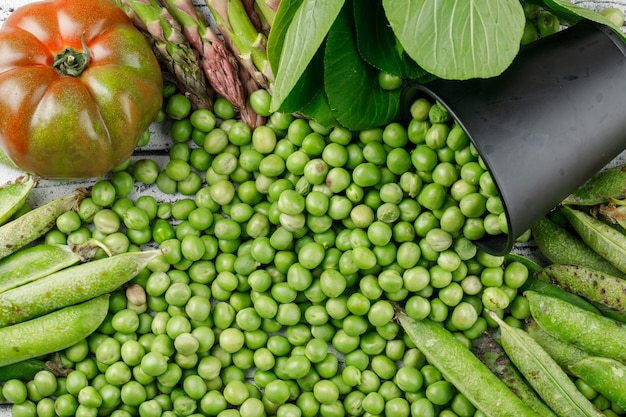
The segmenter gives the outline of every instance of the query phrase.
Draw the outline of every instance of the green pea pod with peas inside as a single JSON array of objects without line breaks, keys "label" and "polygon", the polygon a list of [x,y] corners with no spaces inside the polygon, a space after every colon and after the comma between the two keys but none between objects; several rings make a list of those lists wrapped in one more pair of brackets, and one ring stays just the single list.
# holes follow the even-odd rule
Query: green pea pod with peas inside
[{"label": "green pea pod with peas inside", "polygon": [[545,331],[564,341],[572,344],[592,355],[608,357],[626,364],[626,329],[622,323],[614,320],[582,309],[558,298],[548,296],[532,291],[527,291],[523,294],[528,299],[531,316]]},{"label": "green pea pod with peas inside", "polygon": [[492,311],[488,311],[489,316],[499,325],[502,346],[511,360],[534,389],[551,409],[560,417],[605,417],[578,389],[571,379],[546,351],[524,330],[508,325]]},{"label": "green pea pod with peas inside", "polygon": [[569,367],[572,374],[580,378],[599,393],[609,400],[619,405],[621,408],[626,409],[626,365],[618,361],[607,358],[595,356],[589,356],[575,363]]},{"label": "green pea pod with peas inside", "polygon": [[626,312],[626,281],[622,279],[588,268],[577,265],[552,264],[542,269],[542,271],[536,275],[538,279],[550,283],[559,287],[568,292],[576,294],[585,298],[593,302],[600,303],[608,307],[619,311]]},{"label": "green pea pod with peas inside", "polygon": [[526,404],[540,415],[546,417],[557,417],[552,411],[539,397],[535,391],[531,388],[507,355],[501,345],[489,333],[485,332],[479,338],[475,340],[472,349],[475,355],[501,380]]},{"label": "green pea pod with peas inside", "polygon": [[155,258],[163,253],[159,248],[151,250],[127,252],[69,267],[32,282],[20,286],[4,292],[0,294],[0,327],[16,324],[43,315],[60,308],[80,302],[114,291],[135,276]]},{"label": "green pea pod with peas inside", "polygon": [[96,244],[90,240],[83,244],[77,245],[48,244],[44,243],[35,245],[21,249],[4,258],[0,259],[0,293],[44,277],[50,274],[83,261],[86,261],[94,256],[96,249],[101,246]]},{"label": "green pea pod with peas inside", "polygon": [[0,328],[0,367],[9,365],[62,350],[86,338],[98,328],[106,316],[109,307],[108,294],[57,310],[51,313],[22,323]]},{"label": "green pea pod with peas inside", "polygon": [[[567,206],[563,206],[561,210],[583,241],[588,246],[616,267],[619,271],[626,272],[626,235],[598,219],[580,210]],[[569,262],[567,263],[580,264],[576,262]]]},{"label": "green pea pod with peas inside", "polygon": [[443,376],[477,408],[488,417],[532,417],[540,415],[518,398],[499,378],[450,332],[439,324],[429,319],[416,320],[408,316],[400,306],[394,305],[397,320],[406,333],[424,355],[430,364],[439,369]]},{"label": "green pea pod with peas inside", "polygon": [[61,214],[77,207],[83,196],[82,192],[77,192],[70,195],[61,197],[53,200],[42,206],[33,209],[1,226],[0,227],[0,258],[4,258],[31,243],[42,236],[56,225],[56,220]]},{"label": "green pea pod with peas inside", "polygon": [[34,186],[35,182],[34,178],[29,175],[17,178],[16,180],[5,185],[0,188],[0,226],[10,220],[13,215],[22,207],[29,196]]},{"label": "green pea pod with peas inside", "polygon": [[534,240],[541,252],[550,262],[560,264],[575,264],[592,268],[616,276],[626,278],[626,274],[586,244],[580,237],[554,222],[547,217],[543,217],[536,222],[531,228]]}]

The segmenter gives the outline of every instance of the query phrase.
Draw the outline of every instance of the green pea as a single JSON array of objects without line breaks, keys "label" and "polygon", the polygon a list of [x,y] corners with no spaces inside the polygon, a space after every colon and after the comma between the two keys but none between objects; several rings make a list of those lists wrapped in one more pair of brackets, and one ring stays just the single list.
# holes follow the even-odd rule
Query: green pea
[{"label": "green pea", "polygon": [[456,391],[454,387],[448,381],[442,380],[434,382],[426,387],[426,396],[433,404],[440,405],[444,405],[451,401],[454,396]]},{"label": "green pea", "polygon": [[504,270],[504,274],[503,278],[506,285],[512,288],[519,288],[525,283],[528,278],[529,274],[528,268],[520,262],[511,262],[506,266]]},{"label": "green pea", "polygon": [[447,319],[449,312],[449,308],[442,300],[438,298],[431,299],[431,310],[429,316],[430,319],[436,322],[443,323]]},{"label": "green pea", "polygon": [[428,183],[423,186],[417,196],[417,200],[421,206],[433,211],[439,209],[443,204],[445,200],[446,196],[446,190],[441,184],[435,183]]},{"label": "green pea", "polygon": [[381,179],[381,172],[379,168],[373,163],[369,162],[365,162],[356,166],[353,171],[353,180],[355,184],[361,187],[370,187],[378,184]]},{"label": "green pea", "polygon": [[506,308],[510,305],[510,300],[506,292],[499,287],[488,287],[483,290],[482,297],[482,302],[485,308],[493,310],[501,310]]}]

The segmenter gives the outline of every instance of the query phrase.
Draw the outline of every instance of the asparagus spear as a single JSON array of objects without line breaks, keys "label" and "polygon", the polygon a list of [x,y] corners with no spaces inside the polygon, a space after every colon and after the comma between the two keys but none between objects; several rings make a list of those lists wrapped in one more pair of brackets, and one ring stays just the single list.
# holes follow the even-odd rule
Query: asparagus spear
[{"label": "asparagus spear", "polygon": [[274,78],[266,53],[267,37],[254,26],[247,13],[242,0],[205,0],[206,4],[214,17],[218,30],[243,67],[247,69],[260,86],[271,92]]},{"label": "asparagus spear", "polygon": [[156,0],[115,0],[117,4],[131,19],[137,28],[141,29],[151,43],[162,66],[174,76],[179,88],[191,101],[194,108],[204,108],[213,110],[213,92],[200,65],[197,55],[181,31],[180,27],[167,10],[160,5]]},{"label": "asparagus spear", "polygon": [[181,26],[182,32],[190,44],[198,53],[200,57],[200,63],[209,82],[214,90],[225,98],[238,108],[242,121],[253,127],[264,122],[248,105],[248,93],[246,79],[242,79],[238,61],[224,43],[206,22],[201,14],[190,0],[161,0],[164,5]]}]

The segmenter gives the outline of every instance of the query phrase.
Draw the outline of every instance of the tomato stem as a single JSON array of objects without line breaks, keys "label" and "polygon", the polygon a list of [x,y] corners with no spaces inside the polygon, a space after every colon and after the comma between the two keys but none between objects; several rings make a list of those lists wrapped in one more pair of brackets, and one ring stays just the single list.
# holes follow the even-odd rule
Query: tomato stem
[{"label": "tomato stem", "polygon": [[53,68],[57,71],[56,72],[62,76],[69,76],[78,77],[88,66],[90,59],[90,52],[86,45],[83,34],[81,40],[83,48],[83,51],[77,51],[71,47],[67,47],[61,52],[54,56]]}]

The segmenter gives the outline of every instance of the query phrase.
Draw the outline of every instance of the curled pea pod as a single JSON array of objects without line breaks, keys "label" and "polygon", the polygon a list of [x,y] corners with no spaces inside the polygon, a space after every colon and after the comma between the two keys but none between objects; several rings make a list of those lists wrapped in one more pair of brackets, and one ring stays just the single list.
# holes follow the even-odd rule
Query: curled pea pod
[{"label": "curled pea pod", "polygon": [[127,252],[73,266],[66,268],[40,279],[0,293],[0,327],[19,323],[45,314],[60,308],[102,295],[113,291],[131,279],[147,266],[150,261],[163,253],[159,248],[151,250]]},{"label": "curled pea pod", "polygon": [[[605,223],[580,210],[568,206],[564,206],[560,209],[567,218],[583,241],[588,246],[612,264],[622,272],[626,272],[626,235]],[[565,262],[563,263],[580,264],[579,262]],[[606,272],[602,269],[598,268],[593,268]],[[611,274],[618,276],[617,274]]]},{"label": "curled pea pod", "polygon": [[4,258],[0,259],[0,293],[5,291],[41,278],[82,261],[85,261],[94,256],[95,250],[98,246],[89,241],[84,244],[78,245],[71,245],[49,244],[44,243],[24,248]]},{"label": "curled pea pod", "polygon": [[626,165],[620,165],[601,171],[593,176],[571,194],[562,201],[563,204],[577,205],[582,206],[593,206],[609,202],[609,198],[616,198],[620,199],[626,197],[626,187],[623,185],[626,184]]},{"label": "curled pea pod", "polygon": [[13,215],[22,207],[33,189],[35,182],[32,176],[28,175],[17,178],[16,180],[3,186],[0,190],[0,225],[5,223],[10,220]]},{"label": "curled pea pod", "polygon": [[626,351],[624,347],[626,343],[626,329],[623,324],[611,319],[582,309],[557,298],[548,296],[532,291],[525,291],[525,295],[529,302],[530,313],[534,320],[547,332],[562,340],[574,345],[591,355],[608,357],[626,363]]},{"label": "curled pea pod", "polygon": [[533,389],[528,384],[507,355],[503,348],[490,334],[485,332],[473,344],[472,350],[477,357],[526,404],[540,415],[546,417],[557,417],[550,408],[544,403]]},{"label": "curled pea pod", "polygon": [[594,356],[590,356],[580,360],[569,367],[573,375],[577,376],[609,400],[616,403],[622,408],[626,408],[626,367],[623,363],[607,358]]},{"label": "curled pea pod", "polygon": [[506,353],[528,382],[550,408],[560,417],[600,417],[604,416],[578,389],[571,379],[546,351],[524,330],[510,326],[503,321],[493,311],[487,311],[491,318],[499,324],[502,346]]},{"label": "curled pea pod", "polygon": [[449,331],[430,319],[416,320],[408,316],[400,306],[395,305],[396,318],[403,329],[430,363],[437,368],[448,381],[452,384],[478,409],[487,417],[536,417],[541,416],[522,401],[483,363]]},{"label": "curled pea pod", "polygon": [[589,355],[585,351],[570,343],[564,341],[547,332],[542,328],[532,318],[526,319],[526,330],[531,337],[545,350],[566,373],[571,373],[569,367]]},{"label": "curled pea pod", "polygon": [[82,199],[83,195],[81,192],[77,192],[72,195],[61,197],[51,201],[44,205],[33,209],[21,216],[14,219],[0,227],[0,258],[3,258],[31,243],[42,236],[54,226],[58,217],[63,213],[74,209]]},{"label": "curled pea pod", "polygon": [[599,303],[616,310],[626,312],[626,281],[616,277],[591,269],[576,265],[553,264],[544,268],[540,273],[536,275],[538,279],[548,282],[561,288],[566,291],[582,296],[589,300]]},{"label": "curled pea pod", "polygon": [[620,270],[610,262],[586,244],[580,237],[554,222],[548,218],[544,217],[537,221],[532,227],[534,241],[541,252],[551,263],[562,264],[575,264],[584,266],[616,276],[621,277],[626,277],[626,274]]},{"label": "curled pea pod", "polygon": [[14,325],[0,328],[0,367],[6,366],[37,357],[62,350],[84,339],[96,330],[104,320],[108,311],[109,304],[108,300],[109,296],[107,294],[83,302],[60,309],[46,315]]}]

